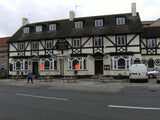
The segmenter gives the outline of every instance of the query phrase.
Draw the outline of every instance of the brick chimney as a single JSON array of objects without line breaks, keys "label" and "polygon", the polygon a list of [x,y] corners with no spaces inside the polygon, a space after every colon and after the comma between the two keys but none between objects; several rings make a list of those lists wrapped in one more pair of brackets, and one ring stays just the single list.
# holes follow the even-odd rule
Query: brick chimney
[{"label": "brick chimney", "polygon": [[132,15],[132,16],[136,16],[136,3],[132,3],[131,9]]}]

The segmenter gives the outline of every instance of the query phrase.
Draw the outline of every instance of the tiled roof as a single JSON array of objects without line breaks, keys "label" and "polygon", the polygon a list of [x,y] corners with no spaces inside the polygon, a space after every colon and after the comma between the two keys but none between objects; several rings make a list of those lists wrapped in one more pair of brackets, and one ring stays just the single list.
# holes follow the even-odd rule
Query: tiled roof
[{"label": "tiled roof", "polygon": [[7,41],[11,38],[10,37],[6,37],[4,38],[0,38],[0,46],[8,46],[8,45]]},{"label": "tiled roof", "polygon": [[160,27],[144,27],[143,29],[142,38],[149,38],[154,37],[152,38],[159,37],[160,37]]},{"label": "tiled roof", "polygon": [[[33,40],[34,40],[55,39],[79,37],[83,37],[101,35],[110,35],[123,34],[138,33],[142,32],[142,26],[139,15],[137,12],[137,16],[132,16],[132,14],[130,13],[126,13],[124,14],[108,15],[98,16],[86,17],[78,18],[74,18],[74,20],[73,21],[69,21],[69,19],[60,20],[43,22],[30,24],[26,25],[29,26],[31,28],[29,34],[23,34],[23,27],[22,27],[13,35],[9,41],[10,42],[14,41]],[[116,25],[116,18],[118,17],[125,17],[126,21],[125,20],[126,24],[124,25]],[[56,23],[57,25],[57,30],[54,32],[49,32],[48,29],[48,25],[51,23]],[[95,27],[95,19],[103,19],[104,26],[102,27]],[[74,26],[74,22],[77,21],[83,21],[83,28],[79,29],[75,29]],[[43,32],[39,33],[35,33],[35,26],[40,24],[43,25]]]},{"label": "tiled roof", "polygon": [[144,25],[149,25],[155,22],[156,21],[142,21],[141,23]]}]

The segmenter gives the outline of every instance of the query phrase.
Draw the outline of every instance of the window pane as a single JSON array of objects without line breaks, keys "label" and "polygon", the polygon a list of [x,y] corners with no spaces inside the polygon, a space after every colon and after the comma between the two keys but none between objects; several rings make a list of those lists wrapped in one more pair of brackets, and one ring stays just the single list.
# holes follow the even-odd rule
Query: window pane
[{"label": "window pane", "polygon": [[19,61],[17,61],[16,64],[16,70],[20,70],[21,66],[21,62]]},{"label": "window pane", "polygon": [[42,32],[42,26],[36,26],[36,32]]},{"label": "window pane", "polygon": [[50,24],[49,27],[49,31],[55,31],[56,29],[56,24]]},{"label": "window pane", "polygon": [[125,18],[123,17],[118,17],[120,18],[116,18],[116,24],[119,25],[124,25],[125,23]]},{"label": "window pane", "polygon": [[80,38],[74,38],[73,41],[73,47],[80,47]]},{"label": "window pane", "polygon": [[102,27],[103,25],[103,19],[97,19],[99,20],[95,20],[95,27]]},{"label": "window pane", "polygon": [[77,21],[79,22],[75,22],[75,28],[83,28],[83,22],[81,21]]},{"label": "window pane", "polygon": [[52,40],[47,40],[46,43],[46,49],[52,49]]},{"label": "window pane", "polygon": [[44,63],[44,69],[47,69],[48,71],[49,67],[49,61],[47,59]]},{"label": "window pane", "polygon": [[102,37],[95,37],[94,40],[94,46],[102,46]]},{"label": "window pane", "polygon": [[32,50],[38,50],[38,42],[36,41],[37,42],[32,42]]},{"label": "window pane", "polygon": [[126,45],[126,37],[124,36],[117,36],[117,45]]}]

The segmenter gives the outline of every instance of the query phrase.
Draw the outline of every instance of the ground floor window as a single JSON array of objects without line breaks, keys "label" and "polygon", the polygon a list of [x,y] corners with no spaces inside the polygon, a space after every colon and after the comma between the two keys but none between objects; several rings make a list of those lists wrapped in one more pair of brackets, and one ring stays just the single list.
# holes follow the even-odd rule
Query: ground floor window
[{"label": "ground floor window", "polygon": [[86,58],[84,57],[74,57],[76,58],[72,57],[70,58],[68,58],[68,70],[85,70],[86,68]]},{"label": "ground floor window", "polygon": [[132,61],[132,57],[130,56],[113,56],[111,61],[112,65],[112,69],[129,69],[129,68],[131,65]]},{"label": "ground floor window", "polygon": [[57,70],[57,60],[56,60],[52,58],[43,58],[41,59],[40,60],[40,64],[41,68],[40,66],[41,70]]},{"label": "ground floor window", "polygon": [[12,66],[13,64],[13,70],[28,70],[28,60],[26,59],[14,59],[13,62]]}]

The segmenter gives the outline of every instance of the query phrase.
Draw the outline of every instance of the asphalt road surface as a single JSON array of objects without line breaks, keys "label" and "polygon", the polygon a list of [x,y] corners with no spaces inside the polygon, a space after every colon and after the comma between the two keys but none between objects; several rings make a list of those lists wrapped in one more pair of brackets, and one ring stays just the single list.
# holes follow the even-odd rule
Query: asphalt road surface
[{"label": "asphalt road surface", "polygon": [[62,90],[47,89],[33,88],[28,88],[13,86],[4,85],[0,85],[0,120],[160,120],[160,93],[115,93],[93,92],[76,91]]}]

